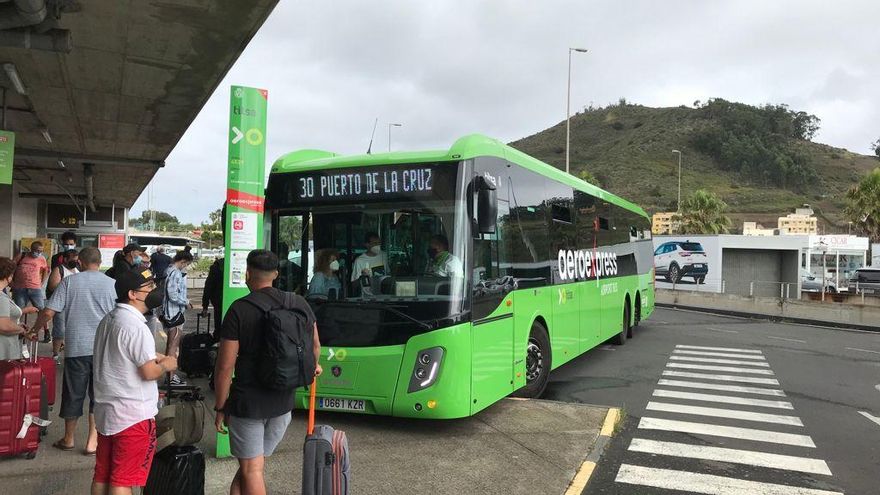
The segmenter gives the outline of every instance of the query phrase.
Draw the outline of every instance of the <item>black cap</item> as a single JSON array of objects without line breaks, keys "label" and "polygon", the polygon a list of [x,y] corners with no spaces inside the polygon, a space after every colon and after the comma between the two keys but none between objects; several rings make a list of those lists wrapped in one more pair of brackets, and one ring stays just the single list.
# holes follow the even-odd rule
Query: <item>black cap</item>
[{"label": "black cap", "polygon": [[129,254],[130,252],[137,251],[144,252],[145,250],[144,248],[136,243],[131,243],[127,245],[122,250],[124,254]]},{"label": "black cap", "polygon": [[118,275],[115,284],[115,289],[119,301],[128,301],[128,291],[137,290],[154,280],[152,272],[148,269],[134,269],[124,271]]}]

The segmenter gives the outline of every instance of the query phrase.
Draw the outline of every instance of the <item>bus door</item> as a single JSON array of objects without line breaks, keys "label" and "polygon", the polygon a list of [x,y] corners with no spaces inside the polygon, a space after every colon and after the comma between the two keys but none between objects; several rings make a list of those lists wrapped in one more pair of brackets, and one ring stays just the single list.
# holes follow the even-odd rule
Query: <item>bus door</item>
[{"label": "bus door", "polygon": [[[599,285],[594,277],[585,277],[584,281],[579,284],[580,332],[580,353],[590,349],[601,341],[601,310]],[[599,222],[596,197],[580,191],[575,191],[574,197],[576,217],[576,244],[578,249],[595,253],[598,248],[598,236]]]},{"label": "bus door", "polygon": [[[552,354],[553,368],[575,358],[580,352],[580,303],[581,299],[579,277],[575,268],[574,276],[556,281],[552,288]],[[576,232],[574,220],[572,191],[570,187],[552,184],[552,190],[548,192],[551,197],[548,201],[549,205],[549,231],[551,260],[558,260],[560,252],[573,259],[577,259]]]}]

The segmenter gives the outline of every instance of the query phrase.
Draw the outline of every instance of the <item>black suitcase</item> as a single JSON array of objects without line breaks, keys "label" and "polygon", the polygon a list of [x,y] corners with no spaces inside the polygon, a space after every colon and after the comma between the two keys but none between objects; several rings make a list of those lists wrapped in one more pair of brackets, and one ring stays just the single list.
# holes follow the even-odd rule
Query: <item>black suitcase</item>
[{"label": "black suitcase", "polygon": [[197,446],[171,446],[155,454],[144,490],[144,495],[205,495],[205,456]]},{"label": "black suitcase", "polygon": [[311,387],[310,394],[308,426],[303,455],[302,490],[302,495],[348,495],[350,490],[349,486],[351,480],[349,450],[346,434],[341,430],[336,430],[328,425],[314,425],[316,389],[316,380]]},{"label": "black suitcase", "polygon": [[214,358],[216,354],[214,347],[215,342],[209,331],[211,317],[209,312],[207,317],[205,333],[201,333],[201,314],[197,315],[196,333],[186,334],[180,339],[179,369],[185,373],[188,377],[207,376],[213,371],[214,365]]}]

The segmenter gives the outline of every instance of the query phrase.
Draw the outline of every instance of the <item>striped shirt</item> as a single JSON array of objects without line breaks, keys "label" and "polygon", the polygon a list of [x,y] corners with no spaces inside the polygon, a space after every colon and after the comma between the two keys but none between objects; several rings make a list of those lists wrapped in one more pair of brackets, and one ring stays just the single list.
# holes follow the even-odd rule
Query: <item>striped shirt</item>
[{"label": "striped shirt", "polygon": [[114,308],[116,296],[114,280],[95,270],[90,270],[63,278],[45,307],[62,315],[65,334],[65,357],[70,358],[92,355],[96,330],[103,317]]}]

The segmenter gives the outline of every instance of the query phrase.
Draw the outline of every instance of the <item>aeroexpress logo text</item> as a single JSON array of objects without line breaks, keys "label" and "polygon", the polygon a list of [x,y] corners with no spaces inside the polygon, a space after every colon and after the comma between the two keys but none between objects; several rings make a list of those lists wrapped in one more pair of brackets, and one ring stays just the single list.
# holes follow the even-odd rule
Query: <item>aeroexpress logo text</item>
[{"label": "aeroexpress logo text", "polygon": [[589,279],[594,278],[598,279],[604,277],[614,276],[618,274],[617,254],[603,251],[595,252],[588,250],[559,250],[558,255],[558,267],[560,278],[564,280]]}]

